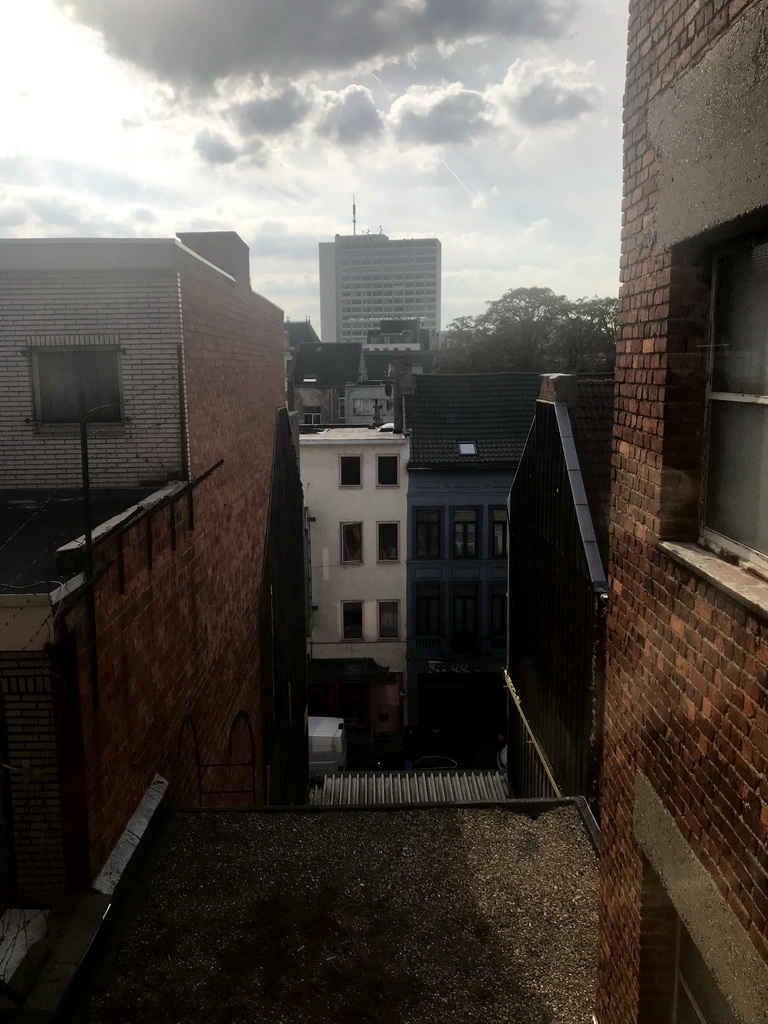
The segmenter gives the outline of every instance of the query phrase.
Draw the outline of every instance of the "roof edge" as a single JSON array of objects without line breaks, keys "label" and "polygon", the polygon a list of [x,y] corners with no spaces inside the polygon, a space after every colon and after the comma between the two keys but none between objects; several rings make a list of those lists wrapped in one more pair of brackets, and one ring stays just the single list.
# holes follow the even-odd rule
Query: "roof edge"
[{"label": "roof edge", "polygon": [[553,404],[564,459],[583,548],[586,556],[592,584],[597,589],[607,590],[607,573],[602,561],[582,475],[567,402],[557,400]]}]

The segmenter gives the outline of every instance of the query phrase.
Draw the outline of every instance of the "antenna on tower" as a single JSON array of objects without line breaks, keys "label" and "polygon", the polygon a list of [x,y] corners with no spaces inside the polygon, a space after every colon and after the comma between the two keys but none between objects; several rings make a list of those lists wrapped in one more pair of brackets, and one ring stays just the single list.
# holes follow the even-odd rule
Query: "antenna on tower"
[{"label": "antenna on tower", "polygon": [[356,211],[355,194],[353,193],[352,213],[353,217],[353,235],[356,235]]}]

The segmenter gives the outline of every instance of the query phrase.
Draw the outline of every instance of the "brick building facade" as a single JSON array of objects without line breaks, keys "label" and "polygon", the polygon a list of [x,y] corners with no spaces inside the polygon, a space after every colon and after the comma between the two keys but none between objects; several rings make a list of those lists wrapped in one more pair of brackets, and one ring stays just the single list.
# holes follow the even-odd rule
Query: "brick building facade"
[{"label": "brick building facade", "polygon": [[765,240],[768,235],[768,63],[765,58],[768,6],[763,0],[631,0],[625,114],[625,177],[620,325],[616,375],[604,766],[602,779],[601,962],[597,1015],[600,1024],[689,1020],[757,1022],[768,1019],[768,581],[764,530],[762,420],[765,408]]},{"label": "brick building facade", "polygon": [[[11,781],[10,824],[16,846],[12,896],[26,905],[48,905],[62,884],[88,884],[100,869],[156,772],[167,778],[176,805],[288,802],[303,798],[306,785],[302,503],[296,452],[283,403],[282,313],[250,288],[247,249],[235,234],[183,235],[184,241],[23,243],[12,259],[28,265],[4,269],[9,295],[56,296],[61,327],[50,309],[45,327],[56,351],[71,344],[89,354],[109,335],[118,355],[120,411],[114,421],[89,425],[93,494],[111,483],[165,485],[140,501],[132,516],[95,532],[93,585],[74,575],[84,566],[82,539],[59,553],[58,578],[75,581],[53,592],[51,615],[21,644],[18,624],[31,614],[25,599],[0,622],[0,642],[15,622],[14,651],[5,646],[2,676],[8,749],[21,762]],[[79,482],[79,439],[72,423],[45,425],[34,351],[23,340],[42,337],[33,314],[11,328],[29,371],[17,379],[10,425],[26,453],[12,482],[36,486],[45,511]],[[1,540],[8,554],[25,539],[24,532]],[[159,400],[157,443],[152,409],[140,408],[143,401]],[[276,547],[283,550],[281,586],[275,583]],[[102,305],[84,299],[88,277]],[[66,416],[65,399],[52,392],[52,406]],[[31,580],[45,579],[46,569],[41,560]],[[51,840],[44,850],[34,839],[45,831]],[[302,654],[276,660],[275,649]],[[150,286],[160,298],[154,310],[148,298]],[[66,265],[58,266],[63,245],[70,251]],[[58,818],[50,827],[40,816],[44,811]],[[5,585],[24,590],[23,576]],[[53,757],[59,778],[48,778]]]}]

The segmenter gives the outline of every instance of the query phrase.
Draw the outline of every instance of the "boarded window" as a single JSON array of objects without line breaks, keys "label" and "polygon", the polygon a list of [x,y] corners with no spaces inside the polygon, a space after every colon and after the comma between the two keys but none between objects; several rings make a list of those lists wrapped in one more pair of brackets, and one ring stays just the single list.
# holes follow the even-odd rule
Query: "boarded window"
[{"label": "boarded window", "polygon": [[91,422],[119,422],[121,418],[118,351],[112,349],[74,349],[35,352],[39,420],[44,423],[75,423],[80,421],[80,396],[82,392],[87,420]]}]

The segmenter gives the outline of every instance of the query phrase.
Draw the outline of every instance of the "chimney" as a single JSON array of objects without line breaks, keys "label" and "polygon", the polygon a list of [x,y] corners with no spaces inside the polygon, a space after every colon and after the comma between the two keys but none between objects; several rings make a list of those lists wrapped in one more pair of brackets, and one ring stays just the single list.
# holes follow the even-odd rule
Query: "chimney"
[{"label": "chimney", "polygon": [[178,232],[176,236],[182,244],[235,279],[238,288],[250,290],[249,248],[235,231],[215,231],[213,232]]},{"label": "chimney", "polygon": [[537,400],[550,403],[563,402],[570,408],[574,408],[577,402],[577,387],[578,381],[576,374],[551,373],[539,375],[540,386]]},{"label": "chimney", "polygon": [[413,384],[411,367],[402,356],[395,356],[393,360],[393,393],[394,433],[402,433],[404,428],[403,405],[403,393],[412,389]]}]

